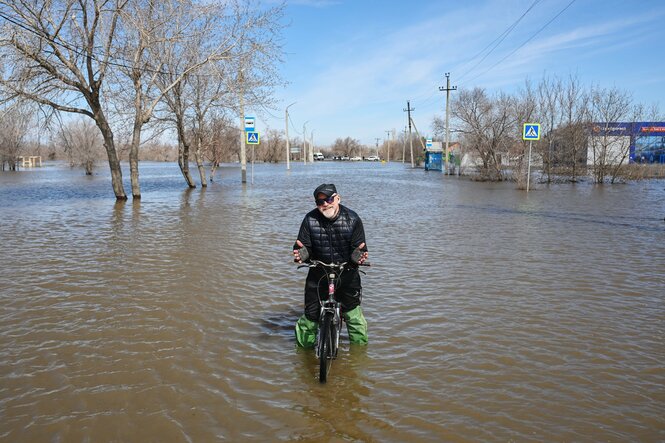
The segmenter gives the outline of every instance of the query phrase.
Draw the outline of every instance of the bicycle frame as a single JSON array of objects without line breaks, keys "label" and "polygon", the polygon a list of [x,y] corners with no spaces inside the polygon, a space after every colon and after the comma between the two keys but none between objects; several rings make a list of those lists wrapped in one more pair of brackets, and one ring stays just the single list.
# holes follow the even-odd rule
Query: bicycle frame
[{"label": "bicycle frame", "polygon": [[310,264],[300,265],[299,267],[320,267],[325,271],[325,275],[328,280],[328,293],[325,299],[319,294],[320,309],[319,324],[315,349],[316,356],[319,361],[319,379],[321,383],[325,383],[327,379],[327,375],[333,360],[337,357],[339,345],[339,339],[342,321],[341,312],[341,303],[336,299],[335,294],[337,283],[345,269],[347,262],[339,264],[327,263],[316,260],[312,260]]},{"label": "bicycle frame", "polygon": [[[336,282],[341,276],[343,269],[337,274],[334,272],[327,272],[328,284],[328,294],[327,299],[323,300],[319,295],[319,300],[321,305],[319,319],[320,319],[319,326],[320,328],[323,324],[323,320],[328,312],[332,314],[332,332],[334,332],[332,347],[331,352],[332,353],[331,358],[335,359],[337,357],[337,353],[339,346],[339,338],[343,319],[341,316],[341,304],[335,297]],[[316,345],[316,356],[319,358],[320,347]]]},{"label": "bicycle frame", "polygon": [[310,268],[319,267],[323,269],[328,280],[328,294],[324,300],[319,293],[320,310],[319,325],[315,350],[316,356],[319,361],[319,379],[321,383],[325,383],[327,379],[327,375],[333,360],[337,358],[339,346],[339,341],[343,318],[341,315],[341,303],[336,299],[335,295],[337,284],[346,268],[347,262],[339,264],[327,263],[312,259],[310,264],[304,264],[297,267],[306,267]]}]

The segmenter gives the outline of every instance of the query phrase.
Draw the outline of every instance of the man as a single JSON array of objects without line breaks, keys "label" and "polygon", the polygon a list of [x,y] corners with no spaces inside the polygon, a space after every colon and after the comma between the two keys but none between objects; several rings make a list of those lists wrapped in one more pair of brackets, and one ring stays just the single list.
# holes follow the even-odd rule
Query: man
[{"label": "man", "polygon": [[[334,184],[322,184],[313,191],[316,207],[306,215],[301,225],[297,240],[293,248],[294,260],[299,264],[312,258],[327,263],[337,263],[348,262],[350,266],[342,273],[341,280],[336,289],[336,297],[340,301],[342,315],[346,321],[350,342],[361,344],[367,344],[367,324],[360,306],[362,295],[361,281],[357,266],[365,261],[368,256],[363,225],[359,216],[352,210],[340,204],[341,199]],[[297,344],[303,347],[311,347],[315,346],[320,310],[319,293],[327,294],[327,281],[324,270],[320,268],[310,268],[305,285],[305,308],[304,313],[297,322],[295,328]]]}]

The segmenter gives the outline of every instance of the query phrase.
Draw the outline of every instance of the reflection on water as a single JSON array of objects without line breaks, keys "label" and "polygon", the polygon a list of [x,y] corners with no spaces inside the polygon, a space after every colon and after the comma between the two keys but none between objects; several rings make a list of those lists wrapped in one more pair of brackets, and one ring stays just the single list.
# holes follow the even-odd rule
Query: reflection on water
[{"label": "reflection on water", "polygon": [[[107,173],[92,177],[51,165],[38,170],[0,175],[0,305],[0,441],[206,441],[227,440],[456,441],[499,440],[538,441],[663,440],[665,425],[664,291],[665,285],[665,184],[661,181],[610,186],[570,185],[536,189],[527,195],[512,184],[477,183],[393,164],[320,162],[309,166],[255,165],[254,184],[241,185],[239,169],[227,166],[207,189],[186,189],[176,165],[142,164],[142,201],[114,202]],[[291,328],[301,309],[304,274],[290,263],[290,248],[304,213],[312,207],[311,192],[319,183],[335,181],[344,201],[363,216],[373,266],[364,279],[364,310],[370,326],[369,347],[343,345],[327,385],[319,385],[314,353],[296,349]]]}]

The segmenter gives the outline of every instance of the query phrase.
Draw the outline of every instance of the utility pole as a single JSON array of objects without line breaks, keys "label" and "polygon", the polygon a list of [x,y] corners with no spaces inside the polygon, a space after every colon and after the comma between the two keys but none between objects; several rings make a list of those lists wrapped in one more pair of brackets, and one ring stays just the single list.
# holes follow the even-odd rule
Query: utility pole
[{"label": "utility pole", "polygon": [[240,94],[240,123],[241,127],[240,136],[240,145],[241,179],[241,183],[245,184],[247,180],[246,179],[247,172],[246,155],[246,141],[245,124],[244,101],[244,88],[243,84],[244,78],[243,69],[241,66],[239,74]]},{"label": "utility pole", "polygon": [[416,110],[414,109],[416,108],[411,108],[410,105],[410,101],[407,101],[407,108],[403,110],[405,111],[403,112],[408,112],[408,121],[409,135],[410,149],[411,163],[411,167],[414,168],[415,167],[414,163],[413,152],[412,135],[411,128],[412,123],[411,116],[411,112]]},{"label": "utility pole", "polygon": [[285,112],[285,123],[286,145],[286,156],[287,170],[290,170],[290,145],[288,129],[289,127],[289,119],[288,108],[297,102],[294,102],[292,103],[286,107]]},{"label": "utility pole", "polygon": [[391,161],[390,160],[390,150],[392,146],[391,133],[394,132],[390,130],[386,130],[387,138],[388,142],[387,147],[387,162]]},{"label": "utility pole", "polygon": [[404,135],[403,139],[403,143],[402,160],[403,165],[405,162],[405,151],[407,132],[407,128],[405,125],[405,128],[403,132]]},{"label": "utility pole", "polygon": [[314,131],[312,130],[310,137],[310,142],[309,159],[310,163],[314,164],[313,151],[313,146],[314,148],[313,139]]},{"label": "utility pole", "polygon": [[307,163],[307,151],[306,144],[307,146],[306,133],[306,125],[308,122],[307,120],[303,125],[303,164],[306,165]]},{"label": "utility pole", "polygon": [[450,87],[450,73],[445,73],[446,81],[446,87],[439,87],[439,91],[446,91],[446,109],[445,124],[446,128],[445,153],[445,173],[449,175],[449,96],[451,90],[456,90],[457,86]]}]

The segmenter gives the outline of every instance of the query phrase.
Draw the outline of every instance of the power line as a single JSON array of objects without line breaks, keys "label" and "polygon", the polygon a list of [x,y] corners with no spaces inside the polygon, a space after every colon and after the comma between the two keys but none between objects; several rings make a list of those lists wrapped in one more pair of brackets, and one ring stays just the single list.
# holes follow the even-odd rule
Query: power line
[{"label": "power line", "polygon": [[487,69],[474,77],[468,82],[470,82],[474,80],[483,75],[501,63],[514,54],[523,47],[534,38],[549,25],[568,9],[576,0],[571,0],[564,8],[560,10],[557,14],[519,46],[512,51]]},{"label": "power line", "polygon": [[[89,56],[98,62],[102,62],[95,53],[84,52],[84,50],[69,43],[58,40],[44,32],[40,32],[20,22],[14,18],[8,16],[0,11],[0,18],[2,18],[8,22],[47,41],[56,46],[58,46],[71,51],[82,57]],[[108,63],[109,65],[127,69],[131,69],[131,66],[123,63],[118,63],[109,59]],[[173,75],[166,71],[144,69],[149,72],[169,75]],[[115,57],[117,59],[127,63],[127,60]],[[55,54],[50,51],[45,51],[46,53]]]},{"label": "power line", "polygon": [[[55,45],[73,52],[81,57],[85,57],[89,56],[99,63],[104,63],[94,52],[90,53],[70,43],[61,41],[44,32],[41,32],[13,18],[0,11],[0,17],[6,21]],[[120,57],[110,55],[108,61],[104,62],[109,65],[126,69],[133,69],[133,66],[129,65],[129,61]],[[178,77],[183,73],[174,73],[153,68],[143,67],[143,71],[155,74],[160,74]],[[214,77],[213,75],[207,74],[189,74],[194,77]],[[48,54],[55,55],[54,52],[44,50]],[[122,63],[113,61],[113,59],[122,61]]]},{"label": "power line", "polygon": [[466,71],[459,77],[458,81],[462,79],[470,72],[483,62],[507,37],[517,26],[520,22],[541,0],[535,0],[522,14],[519,18],[514,21],[507,29],[494,40],[491,42],[477,54],[472,57],[467,64],[469,63],[482,54],[489,48],[492,47],[478,62]]},{"label": "power line", "polygon": [[[475,59],[486,52],[490,47],[491,49],[479,61],[466,71],[458,78],[458,82],[480,65],[505,39],[517,26],[522,20],[535,6],[539,4],[542,0],[534,0],[534,2],[501,34],[470,59],[466,64],[467,65]],[[524,46],[551,23],[577,0],[573,0],[565,7],[553,18],[549,21],[521,45],[506,56],[481,73],[477,75],[467,82],[462,83],[471,82],[495,67]],[[436,87],[434,91],[430,94],[421,102],[421,106],[428,106],[432,101],[436,100]]]},{"label": "power line", "polygon": [[[484,53],[488,48],[492,47],[492,49],[477,63],[462,74],[458,80],[460,80],[484,61],[515,28],[519,23],[536,5],[543,0],[535,0],[507,29],[480,51],[472,57],[469,60],[464,66],[465,66]],[[421,107],[430,105],[436,98],[437,91],[435,87],[432,93],[431,93],[425,98],[419,102]]]}]

